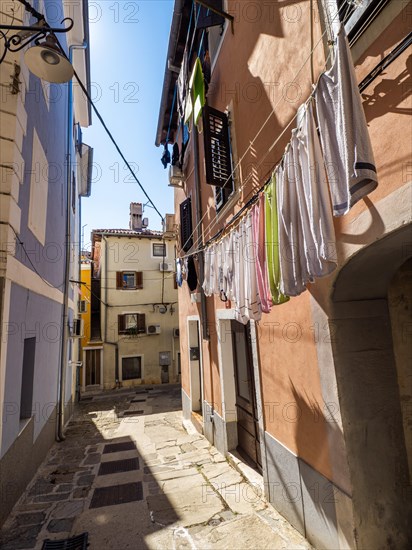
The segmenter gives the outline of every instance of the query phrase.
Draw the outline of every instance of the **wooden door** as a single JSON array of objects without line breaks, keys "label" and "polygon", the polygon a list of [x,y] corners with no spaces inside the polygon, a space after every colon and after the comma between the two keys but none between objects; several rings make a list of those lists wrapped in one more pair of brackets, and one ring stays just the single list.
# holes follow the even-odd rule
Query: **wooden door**
[{"label": "wooden door", "polygon": [[256,399],[256,392],[254,380],[250,329],[249,325],[245,326],[235,321],[231,322],[236,393],[237,426],[238,432],[238,451],[250,460],[261,470],[261,459],[257,404]]},{"label": "wooden door", "polygon": [[101,349],[89,349],[85,351],[86,355],[85,378],[85,385],[88,386],[97,385],[101,385]]}]

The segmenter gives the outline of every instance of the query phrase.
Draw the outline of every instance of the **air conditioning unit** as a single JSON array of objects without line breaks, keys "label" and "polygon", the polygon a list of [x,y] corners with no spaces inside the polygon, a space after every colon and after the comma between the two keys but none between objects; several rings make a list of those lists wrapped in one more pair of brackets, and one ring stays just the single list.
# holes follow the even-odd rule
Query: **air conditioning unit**
[{"label": "air conditioning unit", "polygon": [[149,335],[157,335],[161,333],[161,330],[160,325],[156,324],[158,325],[147,325],[146,329],[146,333]]},{"label": "air conditioning unit", "polygon": [[178,328],[174,328],[173,331],[173,337],[175,338],[179,338],[180,336],[180,329]]},{"label": "air conditioning unit", "polygon": [[84,322],[83,320],[79,318],[74,318],[73,321],[71,329],[71,337],[76,338],[80,338],[84,336]]},{"label": "air conditioning unit", "polygon": [[78,305],[78,312],[81,313],[86,313],[87,311],[87,301],[85,300],[79,300]]},{"label": "air conditioning unit", "polygon": [[170,272],[174,271],[174,267],[173,263],[169,262],[160,262],[159,268],[161,272]]},{"label": "air conditioning unit", "polygon": [[169,169],[169,186],[176,187],[182,187],[183,185],[184,178],[184,174],[180,167],[176,165],[171,165]]}]

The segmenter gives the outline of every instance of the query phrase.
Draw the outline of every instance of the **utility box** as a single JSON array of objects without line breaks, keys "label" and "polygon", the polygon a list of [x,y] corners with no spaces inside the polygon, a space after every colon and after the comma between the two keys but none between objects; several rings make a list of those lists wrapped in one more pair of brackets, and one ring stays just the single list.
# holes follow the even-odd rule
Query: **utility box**
[{"label": "utility box", "polygon": [[167,352],[159,352],[159,365],[162,366],[170,366],[171,362],[171,354],[168,350]]}]

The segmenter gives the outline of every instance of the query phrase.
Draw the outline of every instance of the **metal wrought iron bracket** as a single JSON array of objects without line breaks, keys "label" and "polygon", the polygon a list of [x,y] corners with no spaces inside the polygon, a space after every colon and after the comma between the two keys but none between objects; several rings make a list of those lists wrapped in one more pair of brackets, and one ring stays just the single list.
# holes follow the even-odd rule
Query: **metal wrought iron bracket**
[{"label": "metal wrought iron bracket", "polygon": [[[43,18],[38,24],[31,26],[0,25],[0,40],[4,41],[3,46],[4,50],[0,55],[0,64],[2,63],[8,51],[13,52],[17,52],[21,50],[31,42],[34,41],[38,45],[41,39],[43,39],[49,34],[65,33],[69,31],[73,28],[74,23],[71,18],[66,18],[61,21],[62,24],[67,22],[68,26],[67,27],[59,28],[50,27]],[[8,38],[8,32],[13,31],[12,35]]]}]

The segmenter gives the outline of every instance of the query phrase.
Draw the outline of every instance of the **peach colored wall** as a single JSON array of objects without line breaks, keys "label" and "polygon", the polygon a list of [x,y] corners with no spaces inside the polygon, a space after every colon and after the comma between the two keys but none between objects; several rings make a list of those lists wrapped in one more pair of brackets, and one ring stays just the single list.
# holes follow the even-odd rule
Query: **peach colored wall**
[{"label": "peach colored wall", "polygon": [[[229,208],[216,217],[212,189],[205,181],[203,157],[203,135],[199,136],[201,191],[204,219],[202,223],[205,241],[217,232],[255,191],[263,185],[280,158],[290,137],[291,126],[269,154],[268,150],[309,94],[312,82],[310,64],[306,64],[296,79],[297,87],[287,88],[310,54],[310,2],[306,0],[298,3],[261,3],[260,7],[262,16],[255,20],[252,12],[242,13],[242,2],[229,2],[229,11],[236,15],[234,35],[228,28],[212,78],[208,99],[210,105],[223,111],[231,104],[236,142],[235,158],[240,159],[236,185],[248,181]],[[338,272],[331,278],[319,282],[304,295],[274,309],[270,315],[264,315],[257,328],[265,427],[268,432],[328,478],[333,479],[326,433],[327,414],[322,396],[309,292],[324,306],[328,308],[333,281]],[[412,124],[407,125],[407,81],[410,75],[410,51],[403,54],[364,92],[366,113],[380,179],[379,188],[364,201],[360,201],[344,218],[334,219],[337,235],[344,239],[356,217],[372,204],[406,183],[411,176],[406,174],[412,136]],[[211,328],[210,342],[203,341],[205,399],[221,412],[221,401],[214,310],[226,306],[217,298],[207,298],[208,323]],[[356,69],[360,81],[380,60],[382,50],[389,51],[406,35],[407,19],[403,12],[385,31],[357,62]],[[185,284],[179,292],[182,356],[182,384],[187,393],[189,387],[186,342],[186,316],[200,313],[200,305],[190,303],[190,295]],[[191,193],[194,226],[195,214],[193,155],[191,151],[186,172],[189,176],[183,190],[176,190],[174,211],[179,212],[179,204]],[[321,40],[312,59],[315,80],[325,66],[324,44]],[[313,15],[314,27],[314,45],[321,39],[320,16],[316,11]],[[299,91],[298,97],[292,98],[292,90]],[[212,376],[210,383],[209,354]]]}]

